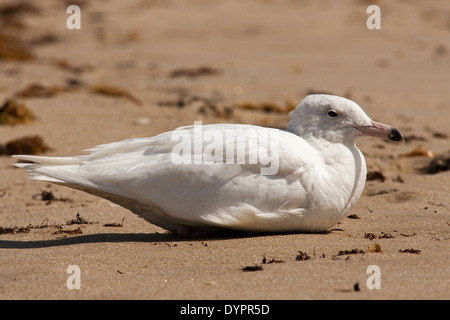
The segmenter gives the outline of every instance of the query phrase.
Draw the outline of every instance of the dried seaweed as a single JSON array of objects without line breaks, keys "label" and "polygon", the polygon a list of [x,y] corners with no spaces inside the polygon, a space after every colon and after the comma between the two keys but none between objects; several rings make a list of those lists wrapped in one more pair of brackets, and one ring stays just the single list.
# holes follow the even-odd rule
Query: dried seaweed
[{"label": "dried seaweed", "polygon": [[361,249],[357,249],[355,248],[356,249],[346,250],[342,250],[338,252],[337,256],[345,255],[356,254],[365,254],[366,252],[366,251]]},{"label": "dried seaweed", "polygon": [[5,146],[0,146],[0,154],[12,155],[16,155],[20,154],[25,155],[35,155],[43,153],[51,150],[51,148],[46,145],[41,137],[36,135],[37,136],[27,136],[20,138],[7,142]]},{"label": "dried seaweed", "polygon": [[56,34],[52,33],[46,33],[38,36],[34,37],[30,40],[27,42],[31,45],[47,45],[56,43],[60,41],[60,39]]},{"label": "dried seaweed", "polygon": [[3,4],[0,8],[0,18],[4,18],[9,17],[21,15],[27,13],[31,13],[33,14],[40,13],[40,9],[27,1],[18,1],[20,2],[15,2]]},{"label": "dried seaweed", "polygon": [[440,132],[435,131],[435,132],[432,133],[432,135],[434,138],[443,139],[447,139],[449,136],[447,134]]},{"label": "dried seaweed", "polygon": [[25,103],[10,99],[6,101],[0,109],[0,125],[9,125],[26,124],[32,122],[35,118],[32,112],[26,107]]},{"label": "dried seaweed", "polygon": [[433,157],[427,165],[421,169],[422,172],[428,174],[434,174],[450,170],[450,150],[445,153],[434,157]]},{"label": "dried seaweed", "polygon": [[413,248],[409,249],[402,249],[404,250],[400,249],[399,252],[400,253],[405,253],[420,254],[421,252],[421,250],[416,249],[412,249]]},{"label": "dried seaweed", "polygon": [[247,266],[241,269],[242,271],[246,272],[261,271],[263,270],[262,266],[258,265],[253,265],[255,266]]},{"label": "dried seaweed", "polygon": [[75,74],[80,74],[86,72],[93,71],[95,68],[91,65],[74,65],[69,62],[68,61],[63,59],[58,59],[60,60],[54,60],[53,65],[57,67]]},{"label": "dried seaweed", "polygon": [[222,71],[219,69],[214,68],[207,66],[199,66],[201,67],[187,68],[179,68],[174,70],[170,72],[169,77],[171,78],[186,77],[191,78],[195,78],[201,76],[207,76],[220,75]]},{"label": "dried seaweed", "polygon": [[300,251],[299,250],[295,260],[298,261],[303,261],[310,260],[313,258],[305,252]]},{"label": "dried seaweed", "polygon": [[57,230],[51,234],[83,234],[82,230],[80,226],[74,229],[64,229],[65,226],[70,225],[94,224],[98,222],[89,222],[78,214],[77,214],[76,218],[68,221],[64,224],[60,224],[56,225],[55,224],[49,225],[48,222],[48,218],[43,221],[40,225],[29,225],[25,227],[0,227],[0,235],[5,234],[9,234],[28,233],[33,229],[56,228]]},{"label": "dried seaweed", "polygon": [[367,239],[372,240],[377,238],[377,236],[373,233],[365,233],[364,238]]},{"label": "dried seaweed", "polygon": [[262,264],[266,264],[279,263],[283,263],[286,261],[279,259],[275,259],[273,258],[269,260],[264,256],[262,260]]},{"label": "dried seaweed", "polygon": [[371,252],[378,253],[382,252],[381,247],[382,246],[377,243],[375,243],[372,247],[368,247],[368,252]]},{"label": "dried seaweed", "polygon": [[245,101],[238,104],[237,107],[241,109],[250,110],[254,110],[263,111],[268,113],[272,112],[281,113],[286,113],[288,109],[283,107],[280,105],[274,102],[255,102]]},{"label": "dried seaweed", "polygon": [[76,216],[76,218],[71,220],[67,221],[66,225],[83,224],[92,224],[86,220],[82,217],[81,217],[79,213],[77,213]]},{"label": "dried seaweed", "polygon": [[92,92],[104,95],[115,97],[123,97],[127,99],[133,103],[140,106],[142,104],[141,100],[140,100],[126,90],[117,87],[106,85],[95,85],[90,87],[90,89]]},{"label": "dried seaweed", "polygon": [[122,223],[107,223],[102,226],[106,227],[123,227],[123,225],[125,217],[124,217],[121,222]]},{"label": "dried seaweed", "polygon": [[391,234],[386,233],[382,231],[381,233],[382,234],[377,237],[380,239],[391,239],[396,237]]},{"label": "dried seaweed", "polygon": [[158,105],[162,107],[173,107],[182,108],[194,106],[199,114],[206,115],[210,114],[222,119],[228,119],[232,117],[234,112],[233,108],[223,104],[221,101],[220,97],[212,96],[214,97],[208,97],[193,95],[191,95],[185,92],[180,92],[178,97],[176,99],[159,101]]},{"label": "dried seaweed", "polygon": [[53,201],[72,202],[72,200],[67,198],[59,198],[55,197],[52,191],[48,191],[44,190],[39,193],[32,196],[33,199],[40,197],[40,200],[45,201],[47,205],[51,204]]},{"label": "dried seaweed", "polygon": [[245,101],[241,102],[236,105],[236,108],[246,110],[258,111],[262,111],[268,113],[288,113],[294,109],[296,108],[295,104],[294,104],[288,100],[287,99],[284,105],[274,102],[268,101],[264,102],[259,102]]},{"label": "dried seaweed", "polygon": [[374,233],[365,233],[364,238],[366,239],[373,240],[378,238],[379,239],[391,239],[396,237],[392,235],[384,232],[382,231],[380,235],[376,236]]},{"label": "dried seaweed", "polygon": [[33,53],[24,46],[17,40],[11,37],[4,34],[0,34],[0,60],[23,61],[28,61],[34,59]]},{"label": "dried seaweed", "polygon": [[51,97],[59,93],[66,92],[72,89],[72,87],[47,86],[42,85],[37,83],[34,83],[29,85],[24,89],[16,93],[16,97],[24,98],[39,97]]},{"label": "dried seaweed", "polygon": [[0,227],[0,235],[7,234],[11,234],[26,233],[30,232],[30,230],[31,228],[27,226],[28,227]]},{"label": "dried seaweed", "polygon": [[368,181],[372,181],[377,180],[383,182],[385,182],[386,179],[382,172],[378,171],[369,171],[368,173],[367,171],[366,180]]},{"label": "dried seaweed", "polygon": [[62,227],[59,227],[59,229],[51,234],[68,234],[72,235],[81,234],[83,233],[80,227],[74,228],[76,229],[72,229],[66,230],[67,229],[62,229]]}]

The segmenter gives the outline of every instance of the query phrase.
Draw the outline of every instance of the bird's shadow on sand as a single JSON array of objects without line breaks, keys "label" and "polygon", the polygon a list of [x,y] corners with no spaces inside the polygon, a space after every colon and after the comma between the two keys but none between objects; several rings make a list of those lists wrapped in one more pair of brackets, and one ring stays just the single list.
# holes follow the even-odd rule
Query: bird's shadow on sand
[{"label": "bird's shadow on sand", "polygon": [[[163,243],[170,244],[171,242],[194,241],[203,241],[226,240],[245,238],[251,238],[265,236],[273,236],[287,234],[285,233],[253,233],[232,231],[211,236],[201,237],[183,238],[171,233],[109,233],[91,234],[54,239],[44,240],[29,240],[25,241],[11,240],[0,240],[0,249],[34,249],[82,244],[95,243],[125,243],[129,242],[152,243]],[[323,232],[319,234],[326,234],[331,232]]]},{"label": "bird's shadow on sand", "polygon": [[41,248],[63,246],[93,243],[115,243],[138,242],[174,242],[175,236],[171,234],[165,234],[153,233],[149,234],[137,233],[101,233],[99,234],[92,234],[45,240],[26,241],[8,240],[0,240],[0,248],[7,249],[26,249]]}]

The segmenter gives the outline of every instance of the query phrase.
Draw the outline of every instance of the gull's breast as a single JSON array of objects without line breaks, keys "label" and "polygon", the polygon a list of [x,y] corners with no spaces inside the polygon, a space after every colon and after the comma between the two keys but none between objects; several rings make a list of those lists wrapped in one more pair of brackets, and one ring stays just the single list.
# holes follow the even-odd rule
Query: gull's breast
[{"label": "gull's breast", "polygon": [[322,164],[316,166],[305,175],[303,176],[309,197],[309,206],[306,211],[306,220],[317,230],[325,230],[333,226],[343,218],[344,214],[350,210],[353,205],[357,202],[361,195],[364,187],[366,176],[366,166],[364,157],[357,147],[350,148],[344,147],[341,152],[333,157],[326,157]]}]

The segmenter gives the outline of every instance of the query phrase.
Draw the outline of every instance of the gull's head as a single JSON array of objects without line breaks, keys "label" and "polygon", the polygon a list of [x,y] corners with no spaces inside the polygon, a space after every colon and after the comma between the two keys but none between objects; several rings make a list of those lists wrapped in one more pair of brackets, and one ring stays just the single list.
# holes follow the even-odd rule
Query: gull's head
[{"label": "gull's head", "polygon": [[359,105],[348,99],[338,96],[322,94],[316,94],[312,95],[308,95],[290,114],[291,119],[289,124],[287,130],[294,133],[307,140],[323,139],[333,143],[354,144],[358,137],[370,136],[392,141],[404,141],[402,134],[396,129],[388,125],[373,121],[362,109]]}]

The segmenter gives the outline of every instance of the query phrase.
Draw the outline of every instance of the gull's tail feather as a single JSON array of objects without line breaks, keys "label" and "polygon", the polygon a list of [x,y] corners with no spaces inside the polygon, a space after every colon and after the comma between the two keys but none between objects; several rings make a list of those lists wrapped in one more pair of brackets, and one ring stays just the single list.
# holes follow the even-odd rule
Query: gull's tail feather
[{"label": "gull's tail feather", "polygon": [[[55,165],[67,165],[82,164],[82,160],[80,158],[76,157],[48,157],[42,156],[22,155],[13,155],[12,157],[17,159],[20,160],[32,162],[36,164]],[[13,164],[17,167],[24,168],[26,164],[27,165],[30,165],[30,163],[15,163],[17,164]]]},{"label": "gull's tail feather", "polygon": [[21,155],[14,155],[13,158],[27,161],[29,162],[21,162],[13,164],[16,167],[26,169],[28,174],[28,178],[32,180],[43,181],[61,185],[86,192],[109,200],[125,207],[128,204],[125,198],[112,186],[100,186],[89,180],[80,169],[83,163],[81,159],[77,157],[50,157]]},{"label": "gull's tail feather", "polygon": [[26,162],[20,162],[13,164],[16,167],[22,168],[27,170],[30,179],[55,183],[60,184],[79,184],[88,187],[92,187],[92,183],[78,174],[77,170],[81,164],[83,164],[82,160],[76,157],[49,157],[25,155],[13,155],[12,157]]},{"label": "gull's tail feather", "polygon": [[[35,180],[49,182],[86,192],[91,194],[108,200],[132,211],[151,223],[158,225],[168,230],[176,231],[177,227],[186,223],[176,218],[170,217],[161,209],[148,201],[144,203],[134,198],[121,188],[121,185],[110,179],[95,179],[90,175],[91,171],[89,169],[85,170],[83,168],[86,163],[80,157],[50,157],[19,155],[15,155],[14,158],[27,161],[13,164],[14,166],[28,170],[28,175],[31,180]],[[89,159],[85,160],[89,163]]]},{"label": "gull's tail feather", "polygon": [[[132,151],[137,150],[146,146],[154,140],[153,138],[140,138],[138,139],[132,139],[101,145],[88,150],[89,154],[69,157],[53,157],[26,155],[12,155],[13,158],[24,161],[13,164],[14,166],[28,170],[29,179],[55,183],[92,193],[93,190],[103,191],[109,193],[121,193],[120,187],[111,182],[110,177],[102,171],[106,168],[111,168],[107,163],[113,155],[125,154]],[[92,163],[98,161],[102,162],[97,168],[100,173],[101,179],[91,169]],[[113,162],[117,163],[120,160],[114,159]]]}]

